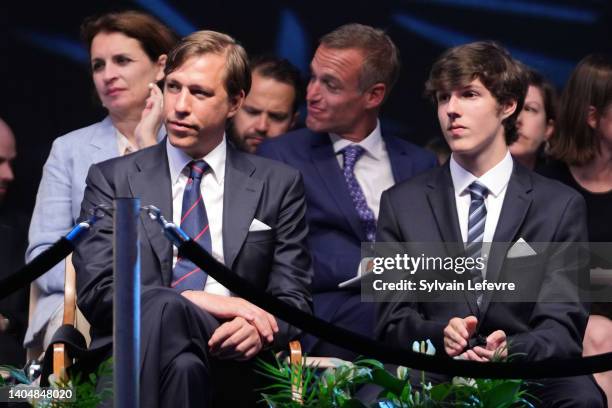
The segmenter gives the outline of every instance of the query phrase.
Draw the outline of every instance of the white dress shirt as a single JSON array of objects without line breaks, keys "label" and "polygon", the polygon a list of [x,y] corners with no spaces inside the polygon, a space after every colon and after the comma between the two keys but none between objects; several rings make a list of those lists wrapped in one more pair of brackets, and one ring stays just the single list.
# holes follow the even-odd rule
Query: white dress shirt
[{"label": "white dress shirt", "polygon": [[[508,150],[503,159],[487,172],[478,178],[458,164],[451,154],[450,167],[451,176],[454,188],[457,212],[463,243],[467,242],[469,210],[471,200],[470,193],[468,188],[473,181],[477,180],[488,189],[488,194],[485,200],[485,207],[487,211],[484,231],[483,242],[488,243],[492,242],[498,222],[507,188],[513,169],[513,160]],[[483,256],[487,255],[489,248],[485,245],[482,252]]]},{"label": "white dress shirt", "polygon": [[353,144],[361,146],[365,151],[356,163],[354,169],[355,176],[365,196],[367,204],[374,214],[376,219],[378,219],[381,195],[384,191],[394,185],[395,181],[392,172],[389,156],[383,139],[381,133],[380,124],[378,120],[376,128],[365,138],[361,142],[357,143],[342,138],[335,134],[330,134],[330,136],[338,162],[341,168],[343,167],[343,160],[342,149]]},{"label": "white dress shirt", "polygon": [[[220,144],[202,158],[209,166],[210,170],[206,171],[202,178],[200,187],[209,223],[209,230],[211,235],[212,255],[218,261],[224,264],[222,226],[225,167],[227,148],[225,134]],[[189,169],[186,168],[187,164],[194,159],[181,150],[171,145],[168,138],[166,143],[172,190],[172,196],[173,220],[181,220],[183,195],[189,174]],[[229,290],[219,283],[212,277],[208,275],[204,290],[206,292],[221,295],[230,295]],[[173,268],[176,263],[178,251],[173,245]]]}]

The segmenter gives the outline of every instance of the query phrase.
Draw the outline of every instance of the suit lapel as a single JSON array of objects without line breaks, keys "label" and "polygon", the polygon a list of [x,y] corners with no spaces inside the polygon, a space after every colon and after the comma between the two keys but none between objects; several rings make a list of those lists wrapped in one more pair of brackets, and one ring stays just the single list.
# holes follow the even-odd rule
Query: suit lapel
[{"label": "suit lapel", "polygon": [[346,182],[336,158],[331,141],[328,135],[320,133],[313,135],[313,142],[311,146],[312,160],[314,165],[327,189],[328,194],[332,197],[348,222],[356,236],[362,241],[366,241],[365,233],[350,195]]},{"label": "suit lapel", "polygon": [[381,132],[382,136],[389,159],[394,180],[394,184],[410,178],[415,172],[413,168],[414,162],[413,160],[408,160],[407,153],[402,144],[398,142],[397,138],[390,136],[386,136],[384,132]]},{"label": "suit lapel", "polygon": [[237,151],[228,143],[225,175],[223,205],[223,244],[225,263],[227,267],[231,269],[236,257],[244,242],[248,233],[251,222],[255,218],[255,214],[263,188],[263,182],[252,176],[256,169],[253,163],[248,159],[247,155]]},{"label": "suit lapel", "polygon": [[[444,166],[438,169],[428,186],[427,198],[431,207],[442,241],[446,243],[447,253],[451,256],[461,256],[463,253],[457,251],[462,247],[463,240],[458,220],[454,188],[450,172],[449,161]],[[473,315],[478,316],[478,308],[475,297],[469,291],[463,291],[464,297]]]},{"label": "suit lapel", "polygon": [[[508,249],[517,238],[517,234],[520,228],[523,224],[528,210],[532,202],[531,192],[532,188],[531,176],[527,170],[515,163],[513,169],[513,173],[509,181],[502,208],[495,232],[493,240],[496,244],[491,247],[488,260],[486,274],[486,279],[491,282],[495,282],[498,280]],[[481,307],[482,316],[485,313],[491,300],[492,292],[488,291],[484,297]]]},{"label": "suit lapel", "polygon": [[89,141],[89,145],[91,149],[91,154],[92,162],[96,163],[116,157],[119,155],[115,135],[116,131],[108,115],[104,120],[99,123],[94,132],[92,132]]},{"label": "suit lapel", "polygon": [[460,226],[458,221],[454,190],[449,168],[448,163],[443,167],[438,169],[428,185],[427,197],[436,221],[441,236],[444,242],[456,243],[462,242]]},{"label": "suit lapel", "polygon": [[[171,183],[165,141],[150,149],[150,154],[139,156],[136,162],[138,171],[128,174],[128,182],[133,196],[140,198],[142,206],[149,205],[154,205],[160,209],[163,216],[168,220],[172,220],[172,202]],[[140,218],[151,246],[160,262],[162,273],[162,278],[164,285],[169,286],[172,273],[172,249],[170,243],[161,231],[161,227],[150,219],[144,212]]]}]

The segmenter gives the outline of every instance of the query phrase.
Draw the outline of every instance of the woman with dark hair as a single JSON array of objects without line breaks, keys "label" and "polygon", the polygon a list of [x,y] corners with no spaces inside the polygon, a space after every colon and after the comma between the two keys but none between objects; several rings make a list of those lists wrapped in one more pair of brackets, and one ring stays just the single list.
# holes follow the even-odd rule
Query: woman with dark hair
[{"label": "woman with dark hair", "polygon": [[[593,54],[583,59],[574,70],[562,95],[557,123],[557,130],[550,141],[550,155],[559,161],[552,163],[543,170],[543,174],[561,181],[573,187],[583,195],[587,205],[589,242],[612,242],[612,141],[612,59],[609,55]],[[596,303],[592,304],[591,312],[584,339],[584,356],[612,352],[612,303]],[[612,402],[612,372],[594,374],[595,378],[606,393],[608,400]],[[601,268],[610,272],[612,265],[604,260],[591,257],[591,268]]]},{"label": "woman with dark hair", "polygon": [[527,68],[527,73],[529,85],[524,104],[517,120],[518,138],[509,147],[510,152],[517,161],[532,170],[543,165],[546,141],[550,138],[554,130],[557,104],[557,97],[555,87],[539,73],[532,69]]},{"label": "woman with dark hair", "polygon": [[[26,258],[30,261],[71,229],[79,215],[81,202],[83,197],[87,172],[91,164],[129,153],[156,143],[162,132],[147,119],[152,110],[161,110],[161,92],[155,83],[163,79],[166,56],[178,39],[172,31],[152,16],[138,11],[126,11],[106,14],[86,19],[81,27],[81,35],[89,51],[92,77],[98,99],[108,112],[108,116],[100,122],[69,133],[55,140],[44,168],[31,223]],[[38,302],[26,334],[25,345],[31,348],[46,348],[56,328],[61,325],[65,262],[61,262],[35,282],[35,288],[39,293]],[[143,125],[137,128],[142,118]]]}]

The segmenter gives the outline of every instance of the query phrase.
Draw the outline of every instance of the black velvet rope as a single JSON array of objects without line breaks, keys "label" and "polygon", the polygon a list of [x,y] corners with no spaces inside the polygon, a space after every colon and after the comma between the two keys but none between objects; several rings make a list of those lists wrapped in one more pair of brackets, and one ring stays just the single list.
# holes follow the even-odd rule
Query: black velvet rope
[{"label": "black velvet rope", "polygon": [[561,359],[551,359],[534,362],[517,361],[484,363],[464,360],[456,360],[440,356],[430,356],[390,346],[345,329],[330,324],[298,309],[258,289],[229,270],[193,241],[189,240],[183,243],[179,249],[181,255],[189,259],[232,292],[264,309],[284,321],[324,340],[364,356],[374,358],[386,363],[398,364],[415,369],[449,375],[477,378],[515,378],[530,379],[568,377],[612,370],[612,353],[581,358]]},{"label": "black velvet rope", "polygon": [[[196,243],[190,240],[180,246],[181,255],[188,258],[232,292],[255,304],[288,323],[331,343],[347,349],[364,356],[378,359],[383,362],[403,365],[415,369],[450,375],[477,378],[519,378],[530,379],[563,377],[581,375],[612,370],[612,353],[581,358],[561,359],[552,359],[534,362],[517,361],[513,362],[482,363],[473,361],[455,360],[440,356],[430,356],[390,346],[345,329],[330,324],[298,309],[256,288],[230,271]],[[18,271],[0,282],[0,300],[21,287],[25,287],[66,257],[74,248],[73,242],[61,237],[56,243]]]},{"label": "black velvet rope", "polygon": [[16,272],[0,281],[0,300],[19,289],[27,286],[33,281],[42,275],[62,260],[74,250],[74,245],[69,239],[62,237],[46,250]]}]

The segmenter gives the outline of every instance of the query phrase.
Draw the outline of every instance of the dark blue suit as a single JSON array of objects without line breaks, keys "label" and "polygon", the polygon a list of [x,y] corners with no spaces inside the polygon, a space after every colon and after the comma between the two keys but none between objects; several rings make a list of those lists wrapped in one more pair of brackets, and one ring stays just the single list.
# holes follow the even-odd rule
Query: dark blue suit
[{"label": "dark blue suit", "polygon": [[[338,289],[338,284],[356,275],[361,253],[361,243],[366,241],[366,236],[350,196],[347,185],[336,157],[330,137],[327,133],[315,133],[307,129],[300,129],[277,138],[266,140],[257,150],[258,155],[281,161],[299,170],[302,174],[306,192],[307,210],[306,218],[309,225],[308,244],[313,260],[314,271],[313,288],[314,311],[317,316],[373,338],[373,304],[360,303],[360,294],[354,291]],[[383,129],[382,134],[389,158],[395,183],[409,178],[437,164],[434,155],[402,139],[385,134]],[[338,350],[308,343],[313,339],[305,339],[303,346],[310,354],[331,355],[348,358],[353,357]]]}]

